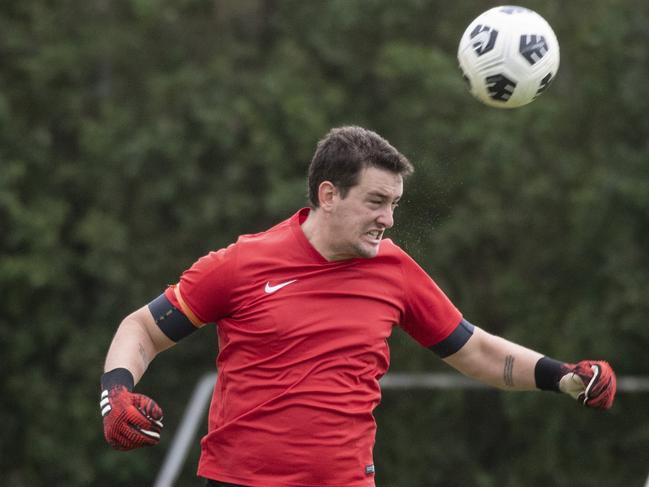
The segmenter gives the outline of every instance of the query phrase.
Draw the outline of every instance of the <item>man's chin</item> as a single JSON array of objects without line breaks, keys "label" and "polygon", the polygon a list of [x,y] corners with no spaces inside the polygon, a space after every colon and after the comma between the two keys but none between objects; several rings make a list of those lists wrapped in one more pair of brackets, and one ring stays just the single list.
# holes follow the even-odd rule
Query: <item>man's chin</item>
[{"label": "man's chin", "polygon": [[356,251],[359,258],[373,258],[377,256],[379,251],[380,245],[365,245],[357,247]]}]

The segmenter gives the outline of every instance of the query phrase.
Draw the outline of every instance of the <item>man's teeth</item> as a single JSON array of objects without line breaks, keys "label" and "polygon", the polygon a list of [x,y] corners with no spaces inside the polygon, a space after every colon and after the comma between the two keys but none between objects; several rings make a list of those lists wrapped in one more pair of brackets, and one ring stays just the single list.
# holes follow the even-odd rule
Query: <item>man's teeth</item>
[{"label": "man's teeth", "polygon": [[367,233],[369,234],[369,235],[375,238],[379,238],[381,236],[381,232],[379,231],[372,231]]}]

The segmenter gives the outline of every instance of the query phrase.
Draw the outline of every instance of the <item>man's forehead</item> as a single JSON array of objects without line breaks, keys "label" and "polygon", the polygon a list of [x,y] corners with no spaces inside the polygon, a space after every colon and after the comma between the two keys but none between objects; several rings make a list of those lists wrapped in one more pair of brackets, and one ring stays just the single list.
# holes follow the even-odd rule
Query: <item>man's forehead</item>
[{"label": "man's forehead", "polygon": [[399,197],[403,192],[403,179],[401,175],[387,170],[373,167],[367,167],[360,173],[358,188],[365,193],[375,193],[378,195],[382,195],[394,197]]}]

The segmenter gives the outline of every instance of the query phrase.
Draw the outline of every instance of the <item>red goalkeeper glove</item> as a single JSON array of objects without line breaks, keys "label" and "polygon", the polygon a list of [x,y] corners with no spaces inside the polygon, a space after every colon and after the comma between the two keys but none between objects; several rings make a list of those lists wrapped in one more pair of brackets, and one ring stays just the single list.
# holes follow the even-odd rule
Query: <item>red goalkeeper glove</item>
[{"label": "red goalkeeper glove", "polygon": [[560,379],[558,384],[560,391],[570,395],[582,404],[588,407],[599,409],[608,409],[612,407],[616,392],[616,376],[610,365],[604,361],[595,361],[586,360],[573,364],[563,364],[562,369],[563,376]]},{"label": "red goalkeeper glove", "polygon": [[161,408],[151,399],[143,395],[132,393],[134,382],[132,374],[126,369],[118,368],[104,374],[101,379],[102,390],[100,401],[100,408],[103,419],[104,433],[106,440],[115,450],[129,450],[145,446],[153,446],[159,442],[163,416]]},{"label": "red goalkeeper glove", "polygon": [[560,362],[543,356],[535,365],[535,374],[536,384],[539,389],[563,392],[570,395],[585,406],[598,409],[608,409],[612,407],[616,392],[616,377],[610,365],[604,361],[594,361],[586,360],[573,364]]}]

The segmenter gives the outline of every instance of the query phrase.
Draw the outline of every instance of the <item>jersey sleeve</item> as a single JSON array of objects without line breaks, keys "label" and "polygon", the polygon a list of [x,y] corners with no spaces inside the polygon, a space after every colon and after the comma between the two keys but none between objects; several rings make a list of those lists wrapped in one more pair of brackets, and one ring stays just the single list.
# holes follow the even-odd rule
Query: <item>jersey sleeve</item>
[{"label": "jersey sleeve", "polygon": [[405,311],[401,325],[403,329],[424,347],[430,348],[446,339],[456,330],[462,320],[462,314],[433,280],[414,260],[404,253],[402,264],[405,298]]},{"label": "jersey sleeve", "polygon": [[165,296],[192,321],[195,326],[201,326],[206,323],[215,322],[231,313],[230,296],[236,274],[235,269],[237,262],[236,256],[237,252],[236,243],[225,248],[211,252],[197,260],[193,265],[182,274],[178,283],[169,287],[165,292]]}]

